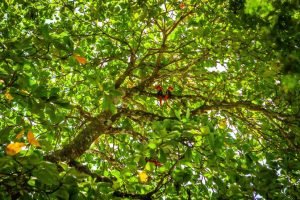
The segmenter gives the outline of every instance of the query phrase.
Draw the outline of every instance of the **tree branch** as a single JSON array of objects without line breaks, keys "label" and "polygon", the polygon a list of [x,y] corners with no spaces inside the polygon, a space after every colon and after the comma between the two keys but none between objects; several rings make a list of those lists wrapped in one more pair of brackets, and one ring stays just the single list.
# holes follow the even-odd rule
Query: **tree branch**
[{"label": "tree branch", "polygon": [[141,110],[132,110],[124,108],[120,109],[121,115],[126,116],[135,120],[149,120],[149,121],[153,120],[157,120],[161,121],[165,119],[178,119],[175,117],[171,117],[163,116],[148,112]]},{"label": "tree branch", "polygon": [[97,117],[92,119],[74,139],[73,141],[65,146],[61,149],[57,150],[46,156],[45,155],[46,160],[53,161],[51,162],[64,161],[68,161],[73,160],[82,155],[85,151],[89,149],[91,144],[100,136],[100,134],[106,133],[109,129],[109,127],[105,124],[109,118],[108,114],[107,113],[103,113]]},{"label": "tree branch", "polygon": [[96,182],[102,182],[113,183],[114,178],[110,178],[102,176],[99,175],[91,171],[87,166],[83,165],[78,162],[74,160],[71,160],[69,163],[69,165],[75,168],[80,172],[82,172],[96,179]]}]

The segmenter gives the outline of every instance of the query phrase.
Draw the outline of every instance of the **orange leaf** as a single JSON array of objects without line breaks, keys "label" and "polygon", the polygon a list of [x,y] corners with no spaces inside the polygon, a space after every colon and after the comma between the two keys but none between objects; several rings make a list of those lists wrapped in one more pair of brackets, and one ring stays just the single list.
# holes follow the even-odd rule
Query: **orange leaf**
[{"label": "orange leaf", "polygon": [[17,134],[16,139],[18,139],[22,138],[24,134],[24,130],[22,130]]},{"label": "orange leaf", "polygon": [[180,9],[184,9],[185,8],[185,4],[184,3],[180,3]]},{"label": "orange leaf", "polygon": [[25,145],[25,143],[21,143],[17,142],[16,143],[12,143],[7,146],[6,149],[6,154],[12,156],[17,154],[21,151],[22,147],[26,146]]},{"label": "orange leaf", "polygon": [[76,54],[74,55],[73,55],[76,60],[81,64],[86,64],[87,62],[86,58],[80,56]]},{"label": "orange leaf", "polygon": [[28,131],[27,138],[29,143],[34,146],[36,147],[40,147],[40,144],[39,143],[34,136],[35,135],[31,132],[33,131]]}]

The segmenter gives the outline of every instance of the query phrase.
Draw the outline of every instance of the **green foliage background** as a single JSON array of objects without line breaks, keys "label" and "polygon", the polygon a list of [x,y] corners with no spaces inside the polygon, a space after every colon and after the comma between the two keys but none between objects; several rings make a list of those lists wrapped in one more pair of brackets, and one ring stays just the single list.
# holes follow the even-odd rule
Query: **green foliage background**
[{"label": "green foliage background", "polygon": [[[299,161],[300,139],[300,107],[299,85],[300,61],[299,0],[254,0],[187,0],[182,2],[170,0],[117,0],[113,1],[71,0],[5,0],[0,2],[0,189],[0,199],[204,199],[299,199],[300,165]],[[22,130],[32,130],[42,147],[38,148],[29,145],[25,135],[19,140],[28,144],[25,150],[14,156],[6,156],[5,149],[9,143],[16,141],[16,135]],[[160,107],[157,102],[155,86],[160,85],[166,90],[169,86],[174,87],[171,98]],[[139,171],[145,171],[149,177],[145,184],[140,181],[138,175]],[[80,64],[73,55],[78,55],[87,59],[87,64]],[[154,159],[164,166],[157,166],[146,159]],[[7,93],[14,99],[8,99]]]}]

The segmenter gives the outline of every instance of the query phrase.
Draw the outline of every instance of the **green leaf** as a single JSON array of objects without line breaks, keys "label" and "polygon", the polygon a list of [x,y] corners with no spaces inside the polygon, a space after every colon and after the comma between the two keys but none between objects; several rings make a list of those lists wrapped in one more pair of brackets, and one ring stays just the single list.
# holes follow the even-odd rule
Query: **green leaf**
[{"label": "green leaf", "polygon": [[102,107],[103,111],[108,111],[112,113],[115,113],[116,111],[115,105],[114,105],[112,96],[108,95],[104,95],[103,100]]},{"label": "green leaf", "polygon": [[158,146],[154,143],[149,143],[148,146],[150,149],[154,149]]},{"label": "green leaf", "polygon": [[175,115],[180,121],[181,119],[181,110],[174,110]]},{"label": "green leaf", "polygon": [[209,134],[210,132],[210,128],[207,126],[202,126],[200,129],[201,133],[205,135]]},{"label": "green leaf", "polygon": [[57,170],[56,165],[48,162],[42,162],[39,166],[32,171],[32,175],[37,178],[40,182],[46,185],[58,185],[59,183],[59,174]]},{"label": "green leaf", "polygon": [[161,163],[165,163],[167,160],[167,156],[163,149],[160,149],[159,152],[159,160]]},{"label": "green leaf", "polygon": [[154,171],[156,167],[154,163],[152,162],[147,162],[145,166],[145,170],[148,171],[152,172],[153,171]]},{"label": "green leaf", "polygon": [[14,161],[11,156],[3,156],[5,157],[0,157],[0,163],[1,169],[0,167],[0,172],[5,174],[7,173],[11,173],[9,172],[14,171],[14,168],[16,163],[14,163]]},{"label": "green leaf", "polygon": [[117,178],[117,179],[121,179],[121,175],[119,171],[115,170],[114,170],[110,172],[112,173],[111,174]]},{"label": "green leaf", "polygon": [[67,190],[65,189],[67,188],[62,187],[61,188],[54,192],[52,196],[53,196],[59,199],[65,200],[69,200],[69,194]]},{"label": "green leaf", "polygon": [[191,148],[188,148],[185,153],[184,156],[185,160],[189,160],[188,161],[192,160],[192,152]]},{"label": "green leaf", "polygon": [[8,136],[9,136],[11,130],[13,130],[13,127],[9,126],[7,127],[6,127],[2,129],[1,128],[0,135],[0,143],[3,143],[1,144],[8,142],[9,140]]},{"label": "green leaf", "polygon": [[192,177],[192,173],[190,169],[186,169],[185,171],[181,171],[179,170],[175,171],[175,173],[173,175],[174,180],[179,183],[181,184],[183,183],[187,183]]},{"label": "green leaf", "polygon": [[[297,0],[214,0],[176,0],[96,1],[86,0],[53,1],[5,0],[0,3],[0,199],[120,199],[144,197],[151,193],[153,198],[180,199],[253,199],[253,191],[263,199],[298,199],[300,183],[299,162],[300,136],[299,109],[300,52],[299,48],[300,26],[299,4]],[[27,144],[17,156],[6,156],[8,144],[17,142]],[[35,147],[29,144],[27,134],[28,130],[32,130],[39,141],[42,147]],[[147,172],[148,180],[140,181],[138,175],[142,170]],[[167,101],[164,97],[171,87],[175,88]],[[157,96],[163,98],[163,106],[157,106]],[[24,130],[24,136],[16,138],[20,130]],[[81,58],[81,65],[75,58]],[[157,85],[163,88],[159,93]]]},{"label": "green leaf", "polygon": [[186,119],[189,119],[190,117],[190,109],[188,108],[186,112]]}]

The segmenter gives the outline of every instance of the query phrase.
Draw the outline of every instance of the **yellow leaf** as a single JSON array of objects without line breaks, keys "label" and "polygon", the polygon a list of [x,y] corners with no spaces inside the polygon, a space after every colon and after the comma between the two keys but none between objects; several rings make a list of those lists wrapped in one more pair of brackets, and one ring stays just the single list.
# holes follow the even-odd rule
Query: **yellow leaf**
[{"label": "yellow leaf", "polygon": [[28,91],[21,89],[23,90],[20,90],[21,93],[25,95],[29,95],[30,93]]},{"label": "yellow leaf", "polygon": [[219,127],[220,129],[224,129],[227,128],[227,123],[226,119],[224,119],[219,122]]},{"label": "yellow leaf", "polygon": [[76,55],[73,55],[76,60],[81,64],[86,64],[87,62],[86,58],[79,56],[81,55],[74,54]]},{"label": "yellow leaf", "polygon": [[6,149],[6,154],[11,156],[15,155],[21,151],[22,147],[26,146],[25,145],[24,143],[15,142],[17,143],[12,143],[7,146]]},{"label": "yellow leaf", "polygon": [[132,81],[130,79],[127,83],[127,87],[129,88],[133,88],[135,85],[136,84]]},{"label": "yellow leaf", "polygon": [[22,138],[24,134],[24,130],[22,130],[17,134],[16,139],[18,139]]},{"label": "yellow leaf", "polygon": [[200,128],[200,132],[201,131],[203,135],[209,134],[210,132],[210,128],[208,126],[204,126]]},{"label": "yellow leaf", "polygon": [[10,91],[6,91],[5,95],[4,93],[6,99],[9,101],[10,101],[14,98],[13,97],[9,92]]},{"label": "yellow leaf", "polygon": [[29,143],[34,146],[36,147],[40,147],[40,144],[39,143],[34,136],[35,135],[31,132],[33,131],[28,131],[27,138]]},{"label": "yellow leaf", "polygon": [[142,183],[146,183],[148,180],[148,176],[146,172],[144,171],[140,171],[138,174],[139,178]]}]

